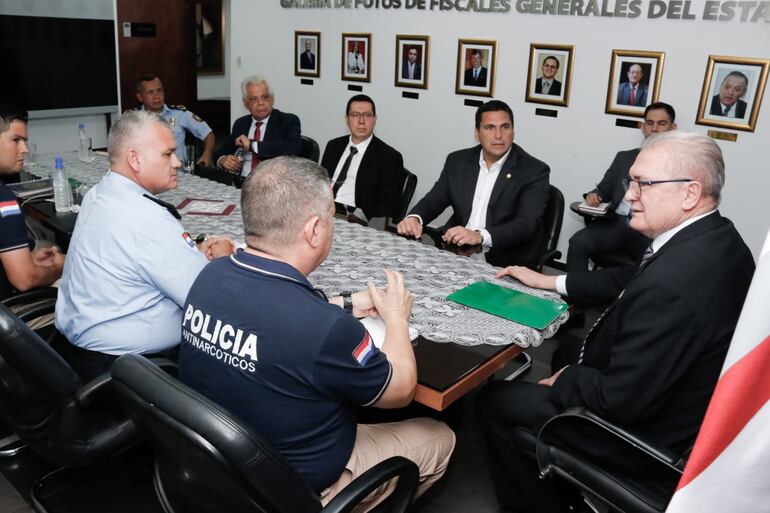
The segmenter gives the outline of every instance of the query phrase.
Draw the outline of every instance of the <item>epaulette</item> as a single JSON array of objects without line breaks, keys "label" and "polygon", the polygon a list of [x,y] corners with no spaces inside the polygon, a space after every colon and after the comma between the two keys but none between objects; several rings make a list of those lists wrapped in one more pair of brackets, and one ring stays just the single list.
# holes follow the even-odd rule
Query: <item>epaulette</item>
[{"label": "epaulette", "polygon": [[186,111],[187,109],[185,106],[181,105],[168,105],[169,108],[182,111]]}]

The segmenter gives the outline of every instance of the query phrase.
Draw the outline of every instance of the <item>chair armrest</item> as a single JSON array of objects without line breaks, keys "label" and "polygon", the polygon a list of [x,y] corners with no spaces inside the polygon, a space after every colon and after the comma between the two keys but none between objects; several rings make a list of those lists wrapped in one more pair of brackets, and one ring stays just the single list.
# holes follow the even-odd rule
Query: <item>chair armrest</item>
[{"label": "chair armrest", "polygon": [[89,405],[94,399],[112,380],[110,372],[107,372],[98,376],[82,386],[76,393],[74,397],[77,402],[82,405],[85,406]]},{"label": "chair armrest", "polygon": [[[540,430],[537,441],[537,459],[541,469],[549,465],[547,451],[542,450],[542,444],[550,444],[555,439],[568,440],[573,440],[581,433],[589,433],[594,443],[617,448],[614,454],[618,459],[623,458],[623,453],[637,457],[641,456],[654,465],[661,464],[678,474],[682,473],[685,461],[680,455],[666,448],[656,447],[641,439],[633,433],[602,418],[587,409],[578,407],[569,409],[547,421]],[[575,450],[581,449],[575,444]]]},{"label": "chair armrest", "polygon": [[15,295],[5,299],[1,302],[10,308],[21,304],[28,303],[45,299],[57,299],[58,288],[52,287],[41,287],[33,289]]},{"label": "chair armrest", "polygon": [[55,312],[56,300],[54,299],[41,299],[34,304],[22,307],[17,306],[14,313],[22,322],[28,323],[32,320],[45,315],[51,314]]},{"label": "chair armrest", "polygon": [[562,254],[559,250],[552,250],[545,253],[541,259],[540,266],[547,264],[552,261],[561,258]]},{"label": "chair armrest", "polygon": [[374,510],[380,512],[404,512],[411,503],[417,487],[419,476],[418,468],[415,463],[401,456],[396,456],[384,460],[367,471],[353,481],[331,500],[323,510],[323,513],[346,513],[351,511],[371,492],[394,477],[398,478],[395,490]]},{"label": "chair armrest", "polygon": [[175,362],[167,358],[158,357],[154,357],[148,359],[156,365],[161,368],[174,370],[178,369],[178,364]]}]

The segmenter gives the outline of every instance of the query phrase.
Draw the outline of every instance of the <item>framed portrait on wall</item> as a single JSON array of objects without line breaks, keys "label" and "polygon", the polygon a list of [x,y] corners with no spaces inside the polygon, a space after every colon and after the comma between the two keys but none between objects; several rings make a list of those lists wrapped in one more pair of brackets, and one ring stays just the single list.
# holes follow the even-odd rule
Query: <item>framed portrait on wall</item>
[{"label": "framed portrait on wall", "polygon": [[644,118],[644,110],[650,104],[658,100],[665,54],[664,52],[628,50],[613,50],[608,85],[605,112],[609,114],[617,114]]},{"label": "framed portrait on wall", "polygon": [[371,34],[367,33],[342,33],[341,80],[365,82],[370,82],[371,70]]},{"label": "framed portrait on wall", "polygon": [[708,59],[700,100],[696,123],[700,124],[754,132],[770,67],[770,59],[747,58],[710,55]]},{"label": "framed portrait on wall", "polygon": [[456,75],[456,94],[460,94],[491,97],[494,93],[496,65],[496,41],[486,40],[460,39],[458,43],[458,49]]},{"label": "framed portrait on wall", "polygon": [[295,68],[294,72],[295,76],[312,77],[320,77],[320,64],[321,54],[320,50],[321,36],[321,32],[299,31],[295,31]]},{"label": "framed portrait on wall", "polygon": [[412,88],[427,89],[428,85],[429,50],[429,36],[419,35],[396,35],[395,60],[395,86]]},{"label": "framed portrait on wall", "polygon": [[225,31],[224,22],[225,18],[222,0],[195,0],[195,22],[196,62],[197,75],[219,75],[224,74],[224,37]]},{"label": "framed portrait on wall", "polygon": [[563,106],[568,106],[575,49],[574,45],[556,45],[531,43],[530,50],[525,101],[529,102]]}]

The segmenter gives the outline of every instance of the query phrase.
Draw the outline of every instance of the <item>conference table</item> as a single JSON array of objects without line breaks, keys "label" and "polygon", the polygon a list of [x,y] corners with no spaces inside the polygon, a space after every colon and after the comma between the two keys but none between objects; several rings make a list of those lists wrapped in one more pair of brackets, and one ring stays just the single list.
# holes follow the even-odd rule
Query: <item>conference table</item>
[{"label": "conference table", "polygon": [[[542,331],[447,300],[449,294],[478,281],[486,281],[541,297],[562,301],[558,294],[529,288],[511,278],[495,279],[496,269],[482,258],[461,256],[425,243],[404,238],[391,233],[335,218],[333,246],[328,257],[309,277],[310,282],[331,297],[343,291],[364,289],[370,280],[378,286],[385,286],[384,267],[401,272],[414,299],[410,325],[419,335],[413,343],[418,366],[418,384],[415,400],[439,412],[487,379],[527,348],[538,346],[553,335],[569,316],[566,310]],[[158,197],[176,206],[182,216],[181,222],[191,235],[203,233],[227,236],[240,245],[244,242],[239,189],[197,176],[179,172],[176,189],[162,193]],[[88,186],[97,183],[109,168],[106,157],[99,156],[91,163],[80,162],[74,152],[62,154],[68,176]],[[73,221],[71,214],[57,215],[47,221],[47,227]],[[48,177],[50,169],[37,168],[35,174]]]}]

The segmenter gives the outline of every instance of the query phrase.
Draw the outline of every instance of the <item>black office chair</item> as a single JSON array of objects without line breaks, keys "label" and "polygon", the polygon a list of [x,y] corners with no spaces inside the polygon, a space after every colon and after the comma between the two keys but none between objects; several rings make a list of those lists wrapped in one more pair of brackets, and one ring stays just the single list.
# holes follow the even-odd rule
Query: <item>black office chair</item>
[{"label": "black office chair", "polygon": [[117,360],[112,369],[113,383],[119,399],[155,450],[154,481],[157,495],[166,512],[191,513],[217,511],[276,513],[282,512],[305,513],[313,512],[338,513],[349,511],[373,490],[393,477],[399,477],[394,493],[376,508],[378,512],[402,512],[409,506],[417,486],[418,472],[416,465],[407,459],[398,457],[386,460],[359,477],[323,508],[317,495],[308,484],[262,437],[218,405],[165,373],[140,355],[124,355]]},{"label": "black office chair", "polygon": [[[674,492],[685,465],[685,457],[668,450],[654,447],[627,431],[582,408],[573,408],[549,420],[542,428],[537,438],[537,459],[541,474],[545,478],[556,476],[579,488],[591,503],[599,502],[617,511],[628,513],[661,513],[665,510]],[[585,440],[590,440],[592,446],[601,447],[601,455],[597,453],[591,454],[585,449]]]},{"label": "black office chair", "polygon": [[[84,384],[80,378],[57,353],[4,305],[0,305],[0,415],[8,428],[32,449],[46,459],[65,467],[37,482],[32,490],[32,499],[40,509],[44,510],[45,482],[59,475],[68,467],[84,467],[106,458],[137,440],[137,432],[132,422],[118,409],[103,408],[97,401],[111,381],[108,374]],[[53,302],[25,315],[38,315],[46,311],[53,312]]]},{"label": "black office chair", "polygon": [[418,179],[416,175],[410,172],[408,169],[404,168],[403,173],[404,177],[398,210],[395,217],[386,218],[385,229],[392,232],[396,232],[396,224],[402,220],[407,215],[411,201],[415,191]]},{"label": "black office chair", "polygon": [[302,135],[302,148],[301,152],[299,156],[309,159],[317,163],[319,162],[320,154],[320,149],[318,143],[313,139],[309,137]]},{"label": "black office chair", "polygon": [[561,257],[561,252],[556,249],[557,247],[563,220],[565,204],[563,195],[559,189],[553,185],[549,185],[549,197],[543,217],[545,242],[545,246],[544,253],[539,263],[539,267],[542,272],[544,265],[551,263]]}]

